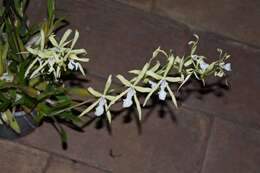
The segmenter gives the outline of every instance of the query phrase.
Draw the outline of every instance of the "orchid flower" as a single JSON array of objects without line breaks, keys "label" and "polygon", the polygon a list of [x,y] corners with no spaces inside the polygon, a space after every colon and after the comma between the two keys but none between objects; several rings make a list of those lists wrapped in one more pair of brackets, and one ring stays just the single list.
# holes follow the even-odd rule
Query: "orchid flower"
[{"label": "orchid flower", "polygon": [[152,90],[149,88],[138,86],[137,85],[143,78],[145,74],[149,67],[149,63],[146,63],[140,73],[137,77],[130,81],[129,81],[126,79],[121,75],[117,75],[117,77],[121,82],[127,89],[125,90],[120,94],[113,100],[111,102],[109,106],[109,107],[112,105],[121,98],[126,95],[125,99],[123,99],[123,107],[126,108],[127,108],[133,105],[133,99],[137,108],[139,119],[141,120],[142,115],[141,110],[141,106],[137,96],[137,92],[146,93],[150,92]]},{"label": "orchid flower", "polygon": [[[67,68],[70,70],[77,70],[79,69],[84,76],[85,74],[83,68],[79,62],[88,62],[90,60],[87,58],[79,58],[78,56],[83,54],[87,54],[85,49],[77,49],[73,50],[74,47],[79,36],[78,30],[77,32],[76,30],[73,40],[67,41],[67,40],[70,35],[72,31],[69,28],[64,34],[61,39],[59,43],[55,40],[55,35],[52,34],[48,39],[51,43],[54,46],[50,48],[45,48],[45,35],[43,30],[41,30],[40,35],[41,35],[40,40],[40,47],[34,49],[30,47],[26,48],[29,53],[36,56],[36,57],[30,65],[25,73],[25,77],[27,77],[32,70],[33,68],[37,67],[32,73],[29,78],[33,78],[38,76],[44,73],[51,74],[51,72],[54,76],[56,80],[61,77],[61,72],[67,70]],[[70,43],[71,43],[70,47],[68,47],[69,42]]]},{"label": "orchid flower", "polygon": [[151,91],[147,96],[145,100],[143,105],[145,106],[147,102],[154,92],[158,90],[159,89],[158,95],[160,100],[165,100],[167,95],[166,88],[168,92],[169,92],[173,102],[176,107],[177,107],[177,102],[174,94],[171,89],[170,90],[169,83],[183,82],[183,77],[171,77],[167,76],[173,66],[174,62],[174,58],[173,55],[170,55],[168,59],[168,63],[162,75],[160,73],[156,73],[152,71],[147,71],[146,74],[151,77],[158,81],[157,83],[151,81],[149,82],[152,86],[152,90]]},{"label": "orchid flower", "polygon": [[89,93],[98,99],[93,103],[86,109],[80,114],[80,117],[86,114],[91,111],[91,110],[95,108],[95,115],[98,117],[102,115],[106,112],[106,115],[109,123],[111,123],[111,114],[109,110],[108,109],[108,101],[111,101],[115,99],[115,96],[108,95],[109,89],[111,85],[112,81],[112,75],[110,75],[107,80],[105,85],[105,89],[104,89],[103,93],[101,93],[97,91],[91,87],[88,88]]}]

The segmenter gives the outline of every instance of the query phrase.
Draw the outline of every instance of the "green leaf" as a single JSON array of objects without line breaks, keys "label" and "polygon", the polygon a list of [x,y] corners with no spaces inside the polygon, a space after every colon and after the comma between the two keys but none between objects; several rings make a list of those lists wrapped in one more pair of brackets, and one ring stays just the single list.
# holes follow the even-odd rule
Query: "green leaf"
[{"label": "green leaf", "polygon": [[3,113],[2,114],[2,118],[6,124],[10,126],[15,132],[19,134],[20,133],[21,133],[20,127],[19,126],[15,118],[11,112],[12,111],[8,110]]},{"label": "green leaf", "polygon": [[47,6],[48,10],[47,8],[48,16],[48,20],[50,21],[54,19],[55,5],[55,0],[48,0],[47,2]]},{"label": "green leaf", "polygon": [[6,65],[6,60],[7,54],[9,47],[8,43],[3,44],[5,45],[0,45],[0,75],[1,77],[4,72],[5,72],[7,64]]},{"label": "green leaf", "polygon": [[90,94],[87,89],[83,88],[66,88],[66,89],[68,92],[68,94],[75,95],[82,97],[88,96]]}]

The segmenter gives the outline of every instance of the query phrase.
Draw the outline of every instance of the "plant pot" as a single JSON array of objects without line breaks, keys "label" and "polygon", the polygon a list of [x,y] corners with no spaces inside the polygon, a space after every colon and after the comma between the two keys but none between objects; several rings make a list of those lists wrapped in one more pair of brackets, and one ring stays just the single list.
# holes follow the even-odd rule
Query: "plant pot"
[{"label": "plant pot", "polygon": [[21,130],[21,133],[19,134],[13,131],[9,126],[5,124],[1,124],[0,127],[0,138],[13,140],[27,135],[34,131],[38,126],[33,122],[32,117],[33,116],[29,115],[24,112],[16,112],[13,114]]}]

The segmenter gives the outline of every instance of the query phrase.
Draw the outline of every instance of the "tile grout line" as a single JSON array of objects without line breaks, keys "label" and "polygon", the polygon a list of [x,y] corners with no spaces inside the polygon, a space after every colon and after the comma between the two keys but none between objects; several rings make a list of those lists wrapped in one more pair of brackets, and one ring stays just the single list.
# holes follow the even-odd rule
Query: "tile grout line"
[{"label": "tile grout line", "polygon": [[46,165],[44,167],[42,171],[42,173],[47,173],[50,163],[52,156],[49,152],[49,157],[47,159]]},{"label": "tile grout line", "polygon": [[155,12],[152,11],[156,9],[156,0],[152,0],[151,8],[147,11],[144,10],[140,8],[133,6],[132,6],[127,3],[123,3],[117,0],[112,0],[115,1],[118,3],[123,4],[136,9],[137,10],[143,11],[143,12],[154,15],[159,16],[163,18],[167,19],[171,21],[176,22],[187,27],[193,31],[199,31],[213,34],[217,36],[217,37],[221,37],[222,41],[224,39],[232,43],[238,44],[242,46],[246,46],[246,47],[254,49],[260,51],[260,46],[254,44],[248,43],[250,42],[241,41],[237,39],[233,38],[230,37],[219,33],[213,32],[209,30],[204,28],[204,27],[197,26],[188,24],[182,21],[178,20],[175,18],[170,17],[170,16],[158,14],[159,13]]},{"label": "tile grout line", "polygon": [[[237,125],[245,128],[250,129],[257,131],[260,131],[260,126],[252,124],[253,123],[242,123],[239,121],[226,118],[220,115],[220,113],[213,113],[206,110],[204,110],[196,108],[186,105],[182,105],[182,107],[188,110],[192,110],[200,112],[206,114],[206,116],[210,116],[211,115],[215,117],[216,118],[218,118],[231,123],[235,125]],[[221,113],[225,115],[227,114]]]},{"label": "tile grout line", "polygon": [[[14,141],[10,141],[10,142],[24,146],[28,148],[30,148],[41,151],[41,152],[48,153],[50,156],[51,157],[55,156],[60,158],[74,162],[78,162],[77,163],[85,165],[92,168],[97,169],[106,173],[111,173],[111,170],[108,170],[104,168],[90,164],[84,161],[75,159],[58,153],[51,151],[50,151],[37,147],[34,146],[26,143],[17,141],[18,142]],[[43,173],[45,173],[44,171]]]},{"label": "tile grout line", "polygon": [[203,153],[203,156],[201,160],[200,167],[198,173],[202,173],[204,167],[206,163],[206,159],[208,154],[209,148],[209,146],[211,142],[213,134],[212,133],[214,126],[215,121],[215,117],[209,117],[210,119],[210,124],[209,133],[207,137],[207,140],[205,145],[205,149]]}]

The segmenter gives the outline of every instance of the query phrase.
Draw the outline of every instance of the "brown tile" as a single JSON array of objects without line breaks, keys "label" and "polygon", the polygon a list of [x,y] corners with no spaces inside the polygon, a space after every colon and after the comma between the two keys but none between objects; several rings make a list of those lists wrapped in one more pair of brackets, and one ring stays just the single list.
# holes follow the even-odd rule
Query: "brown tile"
[{"label": "brown tile", "polygon": [[115,0],[121,2],[125,4],[127,4],[134,7],[147,11],[150,11],[152,7],[153,0]]},{"label": "brown tile", "polygon": [[49,124],[45,124],[30,135],[19,140],[22,144],[33,146],[48,151],[60,154],[73,159],[82,161],[91,165],[107,171],[128,173],[132,172],[153,173],[159,172],[170,173],[177,173],[199,172],[206,142],[208,137],[208,133],[210,125],[210,120],[203,114],[193,111],[184,110],[182,109],[177,111],[171,108],[171,114],[166,108],[164,112],[157,107],[151,112],[144,113],[147,117],[142,125],[142,131],[138,127],[133,114],[129,117],[126,112],[119,115],[112,123],[112,135],[109,134],[105,126],[102,128],[102,123],[95,121],[86,127],[84,133],[68,130],[69,134],[69,146],[66,151],[62,150],[57,133],[53,129]]},{"label": "brown tile", "polygon": [[128,4],[134,7],[136,7],[140,9],[142,9],[146,11],[150,11],[152,7],[153,0],[140,0],[142,1],[138,0],[128,0]]},{"label": "brown tile", "polygon": [[211,136],[204,166],[202,173],[247,173],[256,173],[260,171],[260,147],[259,149],[260,141],[260,132],[252,129],[244,128],[226,121],[220,119],[216,119],[212,131],[212,136]]},{"label": "brown tile", "polygon": [[46,173],[105,173],[105,172],[96,168],[91,167],[82,163],[80,163],[74,160],[69,160],[57,157],[53,156],[55,157],[51,157],[48,168],[46,171]]},{"label": "brown tile", "polygon": [[65,15],[71,23],[70,27],[79,29],[81,35],[79,41],[79,47],[84,47],[88,50],[91,60],[87,67],[90,71],[94,71],[102,75],[106,76],[110,73],[114,74],[121,73],[126,73],[127,71],[137,67],[141,68],[144,64],[151,56],[153,51],[159,46],[166,49],[172,49],[177,53],[183,53],[185,45],[190,37],[190,33],[188,28],[182,25],[155,15],[151,15],[140,10],[136,9],[115,1],[106,1],[102,0],[98,1],[92,0],[85,1],[81,0],[67,0],[63,1],[57,1],[59,15]]},{"label": "brown tile", "polygon": [[[184,102],[185,106],[191,107],[212,113],[227,119],[254,126],[260,126],[260,108],[259,106],[260,94],[259,90],[260,86],[259,74],[260,76],[260,50],[255,49],[220,37],[213,34],[202,32],[197,32],[201,37],[199,50],[199,54],[202,54],[206,56],[213,57],[217,57],[216,48],[221,48],[231,54],[230,62],[232,63],[233,72],[229,72],[229,76],[228,80],[231,86],[229,90],[228,90],[223,86],[224,82],[219,82],[216,80],[208,80],[208,88],[204,89],[199,92],[194,92],[190,91],[187,95],[188,96]],[[211,85],[215,83],[218,84],[222,83],[222,85]],[[198,85],[195,87],[199,88],[202,87]],[[215,58],[210,58],[209,61],[214,59]]]},{"label": "brown tile", "polygon": [[0,165],[1,173],[13,173],[17,172],[22,173],[41,173],[44,169],[46,165],[49,154],[18,144],[11,142],[3,140],[0,140],[0,148],[1,146],[0,155]]},{"label": "brown tile", "polygon": [[260,1],[256,0],[250,0],[246,1],[242,0],[221,0],[217,1],[199,0],[194,1],[186,0],[156,0],[156,8],[153,12],[163,15],[192,26],[194,27],[201,28],[206,30],[224,35],[232,38],[238,40],[259,46],[260,42],[258,38],[260,37],[260,26],[258,20],[260,16],[260,12],[259,8],[260,4]]}]

